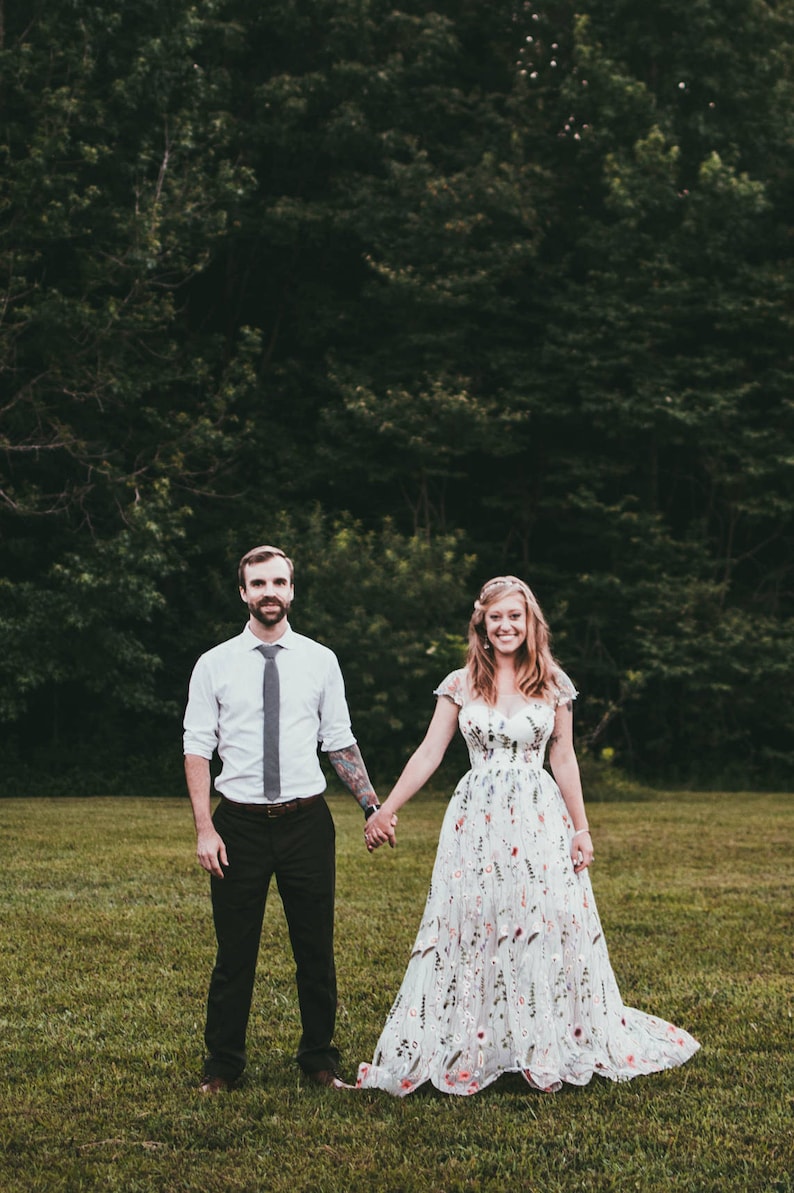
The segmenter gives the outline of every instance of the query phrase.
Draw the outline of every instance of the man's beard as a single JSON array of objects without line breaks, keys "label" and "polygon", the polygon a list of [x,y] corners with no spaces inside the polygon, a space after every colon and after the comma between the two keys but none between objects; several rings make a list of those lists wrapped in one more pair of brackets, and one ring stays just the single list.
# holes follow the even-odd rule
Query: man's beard
[{"label": "man's beard", "polygon": [[269,597],[267,602],[248,602],[248,610],[254,618],[264,626],[269,627],[275,626],[287,616],[290,604]]}]

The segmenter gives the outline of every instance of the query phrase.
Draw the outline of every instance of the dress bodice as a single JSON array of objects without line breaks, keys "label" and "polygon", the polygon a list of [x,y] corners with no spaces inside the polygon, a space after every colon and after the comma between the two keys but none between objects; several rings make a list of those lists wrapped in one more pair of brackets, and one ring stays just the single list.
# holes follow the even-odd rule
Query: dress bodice
[{"label": "dress bodice", "polygon": [[466,668],[451,672],[436,690],[436,695],[448,697],[459,706],[459,727],[468,748],[472,769],[494,764],[525,764],[536,770],[543,767],[546,747],[554,725],[557,705],[576,698],[576,689],[567,675],[559,670],[548,699],[530,698],[511,715],[506,715],[478,698],[473,698],[469,692]]},{"label": "dress bodice", "polygon": [[492,764],[524,764],[539,770],[543,765],[546,746],[554,725],[555,711],[549,703],[539,700],[530,700],[511,716],[504,715],[499,710],[479,701],[470,702],[461,707],[458,719],[460,730],[467,745],[471,765],[473,769]]}]

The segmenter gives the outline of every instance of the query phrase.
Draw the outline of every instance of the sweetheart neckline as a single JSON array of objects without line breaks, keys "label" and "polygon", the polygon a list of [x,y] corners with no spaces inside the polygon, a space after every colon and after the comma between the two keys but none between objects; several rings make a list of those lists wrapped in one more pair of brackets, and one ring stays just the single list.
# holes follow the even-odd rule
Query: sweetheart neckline
[{"label": "sweetheart neckline", "polygon": [[496,706],[491,706],[480,700],[469,701],[469,706],[473,705],[477,705],[496,712],[506,721],[513,719],[518,715],[523,712],[531,705],[540,705],[554,712],[554,707],[547,701],[537,698],[532,697],[525,701],[524,703],[515,713],[509,714],[503,712]]}]

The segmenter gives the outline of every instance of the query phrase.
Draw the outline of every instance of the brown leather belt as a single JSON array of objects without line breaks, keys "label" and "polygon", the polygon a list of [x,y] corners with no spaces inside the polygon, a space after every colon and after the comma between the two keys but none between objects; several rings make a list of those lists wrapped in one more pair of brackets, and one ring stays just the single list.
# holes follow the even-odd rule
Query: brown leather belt
[{"label": "brown leather belt", "polygon": [[238,810],[256,815],[263,815],[270,818],[283,816],[309,806],[322,798],[322,793],[309,797],[280,802],[262,803],[245,803],[228,799],[226,796],[221,796],[222,800]]}]

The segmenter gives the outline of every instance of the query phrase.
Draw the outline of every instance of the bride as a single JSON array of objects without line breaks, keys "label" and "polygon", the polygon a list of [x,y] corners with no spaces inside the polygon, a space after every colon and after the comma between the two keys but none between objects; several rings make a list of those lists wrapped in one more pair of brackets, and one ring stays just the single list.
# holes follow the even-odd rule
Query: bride
[{"label": "bride", "polygon": [[508,575],[486,582],[473,606],[466,666],[449,674],[436,690],[437,704],[428,731],[378,812],[366,822],[367,849],[394,842],[398,810],[423,786],[438,767],[457,727],[468,745],[471,767],[457,785],[444,817],[427,902],[405,976],[377,1044],[373,1061],[360,1065],[356,1086],[404,1096],[428,1080],[441,1091],[461,1095],[475,1094],[506,1072],[520,1072],[534,1089],[555,1093],[564,1082],[582,1086],[596,1074],[618,1081],[682,1064],[699,1049],[694,1037],[662,1019],[623,1005],[608,955],[588,873],[594,855],[573,742],[573,685],[551,654],[548,627],[534,594],[522,580]]}]

